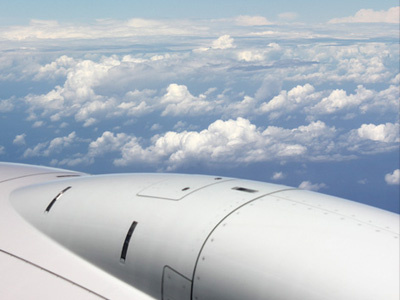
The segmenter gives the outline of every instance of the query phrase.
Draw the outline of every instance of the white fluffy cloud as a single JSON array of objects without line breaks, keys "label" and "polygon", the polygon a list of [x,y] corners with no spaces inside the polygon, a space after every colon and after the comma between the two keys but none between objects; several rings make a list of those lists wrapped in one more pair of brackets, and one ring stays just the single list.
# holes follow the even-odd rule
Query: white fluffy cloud
[{"label": "white fluffy cloud", "polygon": [[34,78],[37,80],[43,80],[54,79],[59,77],[66,76],[70,70],[70,68],[74,67],[77,63],[76,60],[66,55],[62,55],[54,61],[43,66],[42,65]]},{"label": "white fluffy cloud", "polygon": [[26,158],[30,157],[43,156],[48,156],[52,154],[61,152],[63,149],[70,146],[76,141],[77,137],[75,132],[71,132],[68,136],[60,137],[55,138],[48,142],[39,143],[35,147],[26,149],[23,155]]},{"label": "white fluffy cloud", "polygon": [[224,35],[220,37],[217,40],[213,41],[211,48],[214,49],[222,49],[220,50],[233,48],[237,47],[234,44],[234,39],[229,36],[231,35]]},{"label": "white fluffy cloud", "polygon": [[[30,94],[25,97],[26,102],[29,104],[32,110],[38,109],[42,109],[44,115],[51,115],[52,120],[58,120],[63,116],[77,114],[78,120],[87,117],[87,111],[92,112],[105,109],[103,98],[95,93],[93,89],[107,74],[108,70],[121,63],[114,57],[109,57],[103,59],[100,63],[96,63],[90,60],[85,60],[77,62],[66,70],[61,71],[68,76],[63,87],[57,86],[51,91],[46,94],[40,95],[36,95]],[[65,58],[59,59],[50,69],[55,70],[56,74],[64,66],[64,62],[69,60]],[[42,77],[47,71],[40,72]],[[44,69],[49,69],[45,65]]]},{"label": "white fluffy cloud", "polygon": [[[243,164],[280,159],[285,160],[296,160],[301,159],[312,160],[323,154],[328,155],[332,150],[330,139],[335,136],[335,129],[327,127],[322,121],[314,122],[307,125],[292,129],[287,129],[270,126],[263,130],[244,118],[224,121],[218,120],[208,126],[208,128],[200,131],[186,131],[178,132],[170,131],[162,135],[155,135],[151,140],[151,144],[146,147],[143,146],[143,141],[139,138],[122,133],[117,134],[107,131],[103,133],[101,137],[90,143],[86,157],[81,157],[81,161],[93,162],[95,158],[110,152],[120,153],[121,157],[114,160],[114,165],[123,166],[134,164],[149,163],[171,171],[181,166],[195,164],[200,162],[207,165],[239,164]],[[283,178],[284,174],[277,174],[278,177]]]},{"label": "white fluffy cloud", "polygon": [[397,169],[392,172],[394,173],[389,173],[385,175],[385,180],[388,185],[399,185],[400,183],[400,169]]},{"label": "white fluffy cloud", "polygon": [[[399,72],[398,67],[398,27],[390,24],[373,24],[330,26],[321,24],[316,27],[305,24],[298,26],[272,24],[261,16],[242,16],[235,19],[213,20],[160,20],[134,19],[126,21],[102,20],[90,25],[77,26],[46,21],[33,21],[29,26],[3,27],[0,36],[5,42],[0,46],[3,55],[0,59],[0,83],[15,91],[4,90],[6,100],[0,100],[1,119],[12,132],[7,139],[9,144],[23,144],[21,132],[27,132],[25,158],[44,155],[56,165],[92,164],[99,157],[118,166],[137,164],[170,170],[193,165],[232,166],[273,161],[335,161],[354,158],[359,154],[389,153],[398,149]],[[14,112],[21,120],[17,127],[8,126],[8,120],[14,117]],[[281,14],[281,20],[293,20],[294,14]],[[284,174],[278,171],[272,178],[277,181]],[[30,126],[23,131],[20,126]]]},{"label": "white fluffy cloud", "polygon": [[367,139],[375,141],[383,142],[388,143],[396,143],[400,142],[399,133],[400,128],[398,122],[397,124],[389,123],[381,124],[377,125],[373,124],[364,124],[357,130],[358,136],[362,139]]},{"label": "white fluffy cloud", "polygon": [[[165,170],[174,170],[183,166],[188,166],[199,163],[211,166],[230,164],[236,165],[270,161],[314,161],[327,160],[338,161],[354,158],[356,153],[381,152],[383,148],[371,143],[377,141],[387,143],[391,148],[398,138],[393,136],[394,128],[392,124],[360,126],[359,130],[353,131],[349,134],[339,135],[335,128],[327,126],[324,122],[318,121],[291,129],[274,126],[269,126],[265,129],[259,128],[248,120],[240,117],[235,120],[231,119],[226,121],[218,120],[210,124],[206,129],[198,131],[183,131],[179,132],[171,131],[153,136],[148,142],[133,135],[106,131],[98,138],[90,143],[87,154],[70,159],[65,159],[59,163],[71,165],[78,162],[93,163],[97,157],[100,157],[107,153],[121,156],[113,161],[116,166],[123,166],[139,164],[149,164]],[[25,156],[47,155],[52,151],[56,151],[56,145],[63,143],[64,147],[69,145],[68,141],[76,137],[72,134],[66,138],[53,140],[50,144],[42,143],[33,148],[26,151]],[[273,179],[277,180],[285,177],[284,173],[278,172],[273,175]],[[323,187],[323,185],[315,186],[307,182],[302,185],[314,189]],[[344,151],[352,151],[346,155],[340,154]]]},{"label": "white fluffy cloud", "polygon": [[174,84],[170,84],[167,89],[167,93],[162,97],[160,103],[167,105],[162,113],[163,116],[168,115],[194,115],[205,114],[214,109],[214,105],[208,102],[205,95],[201,95],[198,97],[193,96],[189,91],[187,87],[183,85]]},{"label": "white fluffy cloud", "polygon": [[26,135],[25,132],[24,134],[16,135],[13,141],[13,144],[18,145],[25,145],[26,143],[25,139]]},{"label": "white fluffy cloud", "polygon": [[342,18],[336,18],[329,21],[329,23],[335,24],[338,23],[395,23],[395,24],[400,22],[399,16],[400,14],[400,6],[396,7],[393,7],[384,12],[384,10],[380,11],[375,11],[371,9],[361,9],[353,16]]},{"label": "white fluffy cloud", "polygon": [[317,104],[310,109],[311,112],[322,114],[331,114],[343,109],[350,108],[358,106],[362,103],[371,98],[375,95],[372,91],[366,89],[361,85],[357,87],[356,94],[347,95],[346,91],[340,89],[335,90],[331,92],[329,96],[324,98]]},{"label": "white fluffy cloud", "polygon": [[282,172],[275,172],[271,178],[273,180],[280,180],[285,178],[287,176]]},{"label": "white fluffy cloud", "polygon": [[260,112],[265,113],[271,113],[270,118],[274,119],[280,117],[284,113],[298,110],[299,106],[301,108],[315,102],[320,95],[320,93],[316,93],[314,87],[308,83],[303,86],[299,85],[288,91],[282,90],[280,94],[272,98],[269,102],[265,102],[261,104],[260,108]]},{"label": "white fluffy cloud", "polygon": [[327,185],[324,183],[316,183],[314,184],[309,181],[304,181],[300,183],[299,188],[302,189],[314,191],[317,191],[321,189],[327,188]]},{"label": "white fluffy cloud", "polygon": [[4,100],[0,99],[0,113],[3,113],[12,111],[14,108],[13,99],[6,99]]}]

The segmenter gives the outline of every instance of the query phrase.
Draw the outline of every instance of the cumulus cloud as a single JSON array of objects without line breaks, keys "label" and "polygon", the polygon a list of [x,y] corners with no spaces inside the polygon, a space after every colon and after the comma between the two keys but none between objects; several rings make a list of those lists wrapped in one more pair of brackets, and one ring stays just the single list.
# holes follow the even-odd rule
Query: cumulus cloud
[{"label": "cumulus cloud", "polygon": [[211,48],[214,49],[219,49],[221,50],[226,49],[233,48],[237,47],[234,44],[234,39],[229,36],[231,35],[224,35],[220,37],[217,40],[213,41]]},{"label": "cumulus cloud", "polygon": [[94,157],[103,155],[103,154],[119,150],[123,145],[131,141],[131,137],[124,133],[115,134],[109,131],[105,131],[102,136],[98,138],[94,141],[89,144],[89,156]]},{"label": "cumulus cloud", "polygon": [[229,49],[236,48],[236,45],[234,43],[234,39],[229,35],[222,35],[217,39],[212,41],[212,43],[210,47],[203,47],[197,48],[192,51],[195,53],[203,53],[213,49],[214,50],[224,50]]},{"label": "cumulus cloud", "polygon": [[310,109],[311,112],[322,114],[331,114],[343,109],[355,107],[366,101],[374,96],[373,92],[364,88],[363,86],[359,85],[356,90],[356,94],[347,95],[346,91],[339,89],[332,91],[329,96],[324,98],[317,104]]},{"label": "cumulus cloud", "polygon": [[[311,127],[297,129],[291,134],[295,137],[294,141],[278,141],[279,129],[275,128],[274,132],[266,130],[262,131],[246,119],[239,118],[235,120],[223,121],[219,120],[209,125],[207,129],[196,131],[168,132],[162,135],[155,135],[151,140],[151,144],[144,148],[142,140],[134,136],[121,133],[116,134],[109,131],[104,132],[101,136],[89,144],[87,155],[61,160],[59,164],[73,165],[80,162],[93,163],[96,158],[111,152],[120,153],[121,157],[114,160],[114,164],[118,166],[147,163],[155,165],[168,170],[173,170],[180,166],[195,164],[199,162],[206,164],[219,165],[226,163],[244,164],[277,159],[288,159],[305,155],[308,146],[313,146],[308,142],[313,139],[304,135],[313,136]],[[45,155],[52,150],[47,143],[40,143],[35,148],[27,150],[25,156]],[[304,133],[295,132],[298,130]]]},{"label": "cumulus cloud", "polygon": [[287,176],[282,172],[275,172],[271,178],[273,180],[280,180],[285,178]]},{"label": "cumulus cloud", "polygon": [[4,100],[0,99],[0,113],[3,113],[12,111],[14,108],[13,99],[6,99]]},{"label": "cumulus cloud", "polygon": [[271,59],[275,59],[281,55],[282,53],[282,49],[279,44],[275,43],[269,43],[267,47],[263,47],[262,49],[248,49],[241,51],[237,53],[238,60],[248,62],[260,62],[267,61]]},{"label": "cumulus cloud", "polygon": [[[66,56],[56,60],[54,65],[48,68],[45,65],[45,69],[52,69],[56,74],[59,69],[59,64],[64,65],[65,61],[74,62],[66,69],[61,72],[67,77],[63,86],[57,86],[52,90],[46,94],[38,95],[30,94],[25,97],[25,101],[29,104],[31,113],[37,110],[42,110],[41,116],[50,116],[52,121],[57,121],[64,117],[74,115],[77,121],[85,121],[87,124],[94,123],[86,120],[94,120],[92,115],[101,114],[106,114],[111,106],[115,106],[115,102],[113,98],[106,98],[95,93],[94,89],[105,76],[110,69],[121,62],[114,57],[103,58],[98,64],[90,60],[84,60],[76,62],[67,58]],[[39,71],[40,77],[48,71]]]},{"label": "cumulus cloud", "polygon": [[385,175],[385,180],[388,185],[399,185],[400,183],[400,169],[397,169],[392,172],[394,173],[389,173]]},{"label": "cumulus cloud", "polygon": [[368,155],[394,151],[398,151],[400,139],[399,136],[399,123],[386,123],[384,124],[362,124],[359,128],[350,130],[348,133],[343,135],[338,142],[343,149],[349,150],[355,153],[367,154]]},{"label": "cumulus cloud", "polygon": [[397,124],[389,123],[381,124],[377,125],[373,124],[362,124],[360,128],[357,130],[358,136],[362,139],[368,139],[374,141],[389,143],[393,143],[400,142],[399,133],[400,128],[398,122]]},{"label": "cumulus cloud", "polygon": [[63,149],[70,146],[76,141],[77,137],[75,132],[71,132],[68,136],[60,137],[55,138],[48,142],[46,142],[40,143],[35,146],[31,148],[26,149],[23,155],[24,158],[42,156],[48,156],[52,154],[61,152]]},{"label": "cumulus cloud", "polygon": [[340,23],[391,23],[398,24],[400,21],[399,17],[400,13],[400,6],[396,7],[393,7],[384,12],[384,10],[380,11],[376,11],[372,9],[361,9],[353,16],[341,18],[336,18],[329,21],[329,23],[333,24]]},{"label": "cumulus cloud", "polygon": [[13,141],[13,144],[18,145],[24,145],[26,144],[25,140],[26,134],[24,133],[25,134],[16,135]]},{"label": "cumulus cloud", "polygon": [[45,122],[43,121],[36,121],[32,124],[32,128],[38,128],[44,126]]},{"label": "cumulus cloud", "polygon": [[[0,112],[4,112],[4,123],[16,113],[22,124],[27,120],[35,132],[26,141],[26,157],[45,156],[56,165],[92,164],[98,157],[105,157],[118,166],[141,164],[171,171],[187,165],[234,166],[273,161],[328,161],[355,158],[359,153],[368,154],[398,151],[397,121],[399,100],[398,47],[398,29],[386,24],[364,24],[353,31],[355,25],[327,26],[282,26],[264,27],[271,23],[263,17],[242,16],[236,19],[212,20],[165,20],[133,19],[125,21],[103,20],[79,27],[69,24],[35,21],[29,25],[3,28],[0,37],[4,41],[0,61],[0,78],[4,84],[9,83],[16,97],[0,101]],[[22,143],[21,129],[19,125],[11,128],[15,143]],[[70,131],[77,132],[70,143],[56,138],[68,138]],[[280,20],[292,20],[296,15],[282,14]],[[274,179],[285,175],[277,172]],[[84,141],[76,136],[86,136]]]},{"label": "cumulus cloud", "polygon": [[58,58],[54,61],[41,67],[35,76],[34,79],[39,80],[55,79],[56,78],[66,76],[72,67],[73,67],[77,64],[76,60],[66,55],[62,55],[62,56]]},{"label": "cumulus cloud", "polygon": [[321,189],[327,188],[327,185],[324,183],[316,183],[314,184],[309,181],[304,181],[300,183],[299,188],[302,189],[314,191],[317,191]]},{"label": "cumulus cloud", "polygon": [[167,105],[161,115],[193,115],[204,114],[214,109],[213,105],[208,101],[206,101],[206,95],[201,95],[198,97],[193,96],[189,91],[187,87],[183,85],[174,84],[170,84],[167,89],[167,93],[162,97],[160,103]]},{"label": "cumulus cloud", "polygon": [[5,147],[0,145],[0,155],[2,155],[6,153],[5,148]]},{"label": "cumulus cloud", "polygon": [[320,93],[316,92],[314,87],[308,83],[303,86],[299,85],[293,88],[289,91],[284,90],[267,102],[262,103],[260,106],[260,113],[270,113],[270,118],[275,119],[281,116],[282,114],[298,110],[298,109],[316,101],[320,95]]},{"label": "cumulus cloud", "polygon": [[[315,159],[320,154],[331,151],[330,140],[336,129],[327,127],[323,122],[314,122],[308,125],[292,129],[287,129],[270,126],[263,130],[257,127],[248,120],[243,118],[238,118],[235,120],[231,119],[226,121],[218,120],[208,126],[208,128],[200,131],[188,131],[176,132],[170,131],[162,135],[155,135],[151,140],[151,145],[143,147],[141,140],[133,136],[119,135],[119,142],[115,142],[116,136],[110,132],[104,133],[114,141],[95,147],[95,149],[109,149],[110,145],[118,145],[111,151],[120,151],[121,157],[114,161],[115,165],[122,166],[146,162],[152,164],[162,165],[168,170],[173,170],[181,166],[199,163],[214,165],[222,165],[228,163],[245,164],[263,161],[299,159]],[[92,158],[97,155],[93,150],[89,150],[89,154]],[[275,176],[284,176],[280,174]]]}]

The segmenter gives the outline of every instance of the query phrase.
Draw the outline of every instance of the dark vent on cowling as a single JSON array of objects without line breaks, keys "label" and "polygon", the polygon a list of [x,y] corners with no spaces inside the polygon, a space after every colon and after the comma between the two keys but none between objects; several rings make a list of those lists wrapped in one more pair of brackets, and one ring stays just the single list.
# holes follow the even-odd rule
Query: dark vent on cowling
[{"label": "dark vent on cowling", "polygon": [[128,249],[131,238],[136,226],[137,226],[138,223],[135,221],[133,221],[127,233],[123,246],[120,258],[120,261],[123,263],[125,263]]},{"label": "dark vent on cowling", "polygon": [[254,193],[258,192],[257,190],[245,188],[243,187],[235,187],[231,188],[234,190],[250,193]]},{"label": "dark vent on cowling", "polygon": [[62,178],[75,177],[79,177],[82,175],[76,174],[67,174],[63,175],[57,175],[57,178]]},{"label": "dark vent on cowling", "polygon": [[67,191],[72,187],[70,186],[69,186],[63,190],[59,193],[58,193],[56,197],[54,197],[45,210],[45,213],[48,213],[51,209],[52,207],[59,198]]}]

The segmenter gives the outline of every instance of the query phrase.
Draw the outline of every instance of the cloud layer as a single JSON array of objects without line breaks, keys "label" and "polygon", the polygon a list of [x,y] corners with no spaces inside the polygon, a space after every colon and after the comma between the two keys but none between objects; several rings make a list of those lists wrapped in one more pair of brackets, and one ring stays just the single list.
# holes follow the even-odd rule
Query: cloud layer
[{"label": "cloud layer", "polygon": [[[313,25],[288,23],[299,16],[289,11],[277,17],[285,24],[274,23],[261,16],[240,16],[229,19],[203,20],[155,20],[149,19],[99,20],[92,24],[70,24],[53,21],[34,20],[27,26],[3,27],[0,33],[0,124],[3,129],[0,150],[0,159],[89,169],[99,165],[121,172],[129,168],[150,171],[181,171],[238,170],[242,168],[260,168],[256,175],[308,189],[329,191],[335,182],[311,176],[310,166],[323,174],[318,166],[351,162],[363,159],[373,162],[378,157],[391,157],[399,150],[399,60],[398,25],[391,16],[399,12],[396,7],[384,12],[363,10],[351,17],[333,20],[328,24]],[[398,172],[380,171],[381,184],[397,182]],[[370,174],[353,173],[353,182],[377,182]],[[301,171],[288,165],[302,166],[301,180],[291,181]]]},{"label": "cloud layer", "polygon": [[334,24],[339,23],[391,23],[396,24],[400,23],[400,6],[394,7],[386,11],[382,10],[383,11],[375,11],[371,9],[361,9],[353,16],[343,18],[339,18],[333,19],[329,22]]}]

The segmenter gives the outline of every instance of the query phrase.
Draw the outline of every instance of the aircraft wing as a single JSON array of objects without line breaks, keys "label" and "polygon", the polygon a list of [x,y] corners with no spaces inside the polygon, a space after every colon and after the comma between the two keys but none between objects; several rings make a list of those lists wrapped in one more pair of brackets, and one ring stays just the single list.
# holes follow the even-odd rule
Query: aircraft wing
[{"label": "aircraft wing", "polygon": [[50,168],[17,164],[0,163],[0,294],[2,299],[129,299],[148,300],[153,298],[86,261],[48,237],[22,219],[9,202],[10,192],[23,186],[39,184],[43,182],[62,180],[79,177],[87,175],[82,173]]},{"label": "aircraft wing", "polygon": [[348,200],[280,185],[215,176],[172,174],[134,174],[92,175],[60,169],[5,163],[0,163],[0,295],[7,299],[118,299],[211,300],[275,299],[288,300],[302,299],[313,300],[399,300],[399,215]]}]

